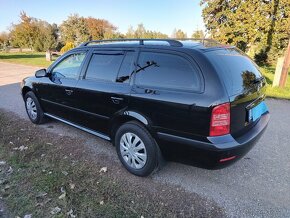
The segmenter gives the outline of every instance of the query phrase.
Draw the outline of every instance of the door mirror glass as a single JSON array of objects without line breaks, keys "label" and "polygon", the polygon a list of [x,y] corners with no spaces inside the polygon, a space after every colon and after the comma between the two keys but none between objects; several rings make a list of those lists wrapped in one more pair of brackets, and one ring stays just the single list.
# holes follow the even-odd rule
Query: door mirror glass
[{"label": "door mirror glass", "polygon": [[37,78],[46,77],[47,76],[47,72],[46,69],[39,69],[41,70],[37,70],[35,73],[35,77]]}]

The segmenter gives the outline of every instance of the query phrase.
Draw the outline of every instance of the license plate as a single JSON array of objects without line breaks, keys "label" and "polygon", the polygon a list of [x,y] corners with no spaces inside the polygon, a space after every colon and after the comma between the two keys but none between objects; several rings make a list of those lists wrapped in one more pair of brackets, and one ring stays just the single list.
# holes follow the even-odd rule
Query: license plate
[{"label": "license plate", "polygon": [[268,112],[268,108],[265,102],[263,101],[253,108],[249,110],[249,121],[254,121],[258,119],[264,114]]}]

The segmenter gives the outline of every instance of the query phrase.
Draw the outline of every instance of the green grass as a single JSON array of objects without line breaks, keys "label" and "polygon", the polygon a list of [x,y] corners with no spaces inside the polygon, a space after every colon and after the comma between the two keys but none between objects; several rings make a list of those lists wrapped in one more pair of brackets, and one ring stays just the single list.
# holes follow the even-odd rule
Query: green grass
[{"label": "green grass", "polygon": [[50,62],[46,61],[45,57],[45,53],[41,52],[37,52],[15,53],[6,53],[0,52],[0,61],[27,65],[43,67],[47,67],[54,62]]},{"label": "green grass", "polygon": [[286,99],[290,99],[290,76],[288,72],[288,76],[285,88],[273,87],[272,87],[275,71],[275,67],[273,66],[263,66],[265,67],[260,67],[260,69],[262,73],[265,77],[267,81],[268,85],[266,93],[268,97],[279,98]]}]

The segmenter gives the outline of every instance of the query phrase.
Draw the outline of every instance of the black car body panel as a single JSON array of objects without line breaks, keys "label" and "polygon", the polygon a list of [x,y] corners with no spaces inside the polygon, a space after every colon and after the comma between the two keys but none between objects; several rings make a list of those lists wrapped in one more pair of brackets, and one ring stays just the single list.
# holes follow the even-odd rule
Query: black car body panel
[{"label": "black car body panel", "polygon": [[[169,159],[185,162],[210,168],[222,167],[234,162],[245,154],[255,143],[266,128],[269,120],[269,112],[262,114],[260,118],[254,121],[248,120],[248,112],[265,99],[266,83],[264,79],[257,80],[260,74],[245,73],[241,89],[233,91],[229,87],[229,80],[224,77],[233,72],[227,68],[227,57],[233,55],[238,56],[245,60],[251,69],[256,67],[250,64],[250,59],[233,47],[207,47],[200,43],[185,42],[182,46],[169,46],[158,42],[145,45],[134,42],[124,43],[107,43],[80,47],[72,50],[63,55],[47,69],[48,76],[40,78],[32,77],[24,79],[22,83],[22,95],[31,89],[40,101],[40,104],[46,115],[57,119],[109,140],[114,137],[114,132],[121,123],[132,120],[136,120],[145,126],[158,143],[163,155]],[[222,136],[209,136],[213,108],[224,103],[230,103],[230,132]],[[152,74],[175,68],[179,63],[186,76],[189,70],[194,74],[194,78],[188,77],[196,83],[188,88],[180,86],[171,75],[164,79],[156,85],[153,78],[144,78],[144,72]],[[61,62],[72,57],[78,64],[78,70],[73,79],[60,76],[53,70],[59,68]],[[109,69],[117,69],[115,74],[110,72],[101,74],[104,78],[97,78],[93,75],[89,76],[91,69],[102,68],[102,63],[92,67],[91,63],[98,60],[109,61],[114,60]],[[168,68],[164,68],[167,58],[173,60],[168,62]],[[185,78],[183,84],[190,84]],[[220,61],[217,56],[224,55]],[[224,162],[228,157],[233,159]],[[138,84],[143,80],[144,84]]]}]

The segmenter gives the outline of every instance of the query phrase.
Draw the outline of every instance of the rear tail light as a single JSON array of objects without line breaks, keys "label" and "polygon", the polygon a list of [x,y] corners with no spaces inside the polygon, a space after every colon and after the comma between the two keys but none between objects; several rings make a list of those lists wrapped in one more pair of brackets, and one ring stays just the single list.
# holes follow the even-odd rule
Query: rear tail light
[{"label": "rear tail light", "polygon": [[214,107],[212,111],[210,127],[210,136],[218,136],[225,135],[229,133],[230,133],[230,103],[226,103]]}]

